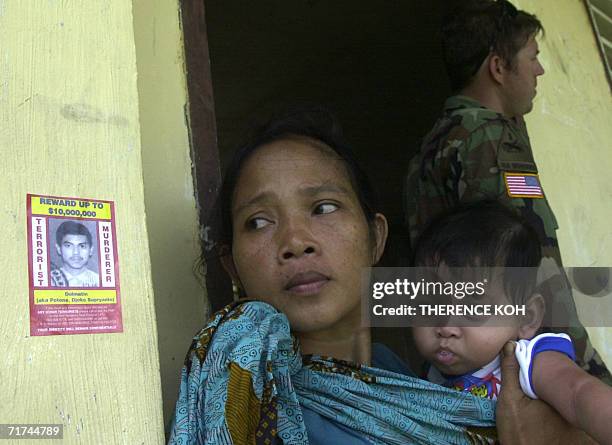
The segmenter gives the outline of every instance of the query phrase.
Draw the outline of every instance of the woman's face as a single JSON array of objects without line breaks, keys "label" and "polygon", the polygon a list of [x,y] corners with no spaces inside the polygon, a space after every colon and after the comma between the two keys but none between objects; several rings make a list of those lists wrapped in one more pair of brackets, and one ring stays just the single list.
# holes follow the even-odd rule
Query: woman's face
[{"label": "woman's face", "polygon": [[340,328],[339,324],[354,326],[360,322],[360,288],[362,268],[368,267],[377,262],[382,253],[387,231],[386,221],[382,215],[377,214],[372,235],[342,160],[328,147],[305,138],[289,138],[261,146],[246,162],[237,181],[232,203],[233,235],[232,256],[234,269],[233,274],[249,297],[268,302],[287,315],[293,330],[303,332]]}]

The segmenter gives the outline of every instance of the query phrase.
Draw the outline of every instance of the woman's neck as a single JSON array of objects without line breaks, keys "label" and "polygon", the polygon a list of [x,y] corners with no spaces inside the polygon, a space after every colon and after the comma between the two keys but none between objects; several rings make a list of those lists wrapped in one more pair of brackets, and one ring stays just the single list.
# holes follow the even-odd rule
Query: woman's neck
[{"label": "woman's neck", "polygon": [[299,333],[295,333],[299,339],[302,354],[312,354],[332,357],[338,359],[369,365],[371,360],[371,337],[370,328],[361,326],[359,317],[357,317],[357,322],[339,323],[326,329],[313,332]]}]

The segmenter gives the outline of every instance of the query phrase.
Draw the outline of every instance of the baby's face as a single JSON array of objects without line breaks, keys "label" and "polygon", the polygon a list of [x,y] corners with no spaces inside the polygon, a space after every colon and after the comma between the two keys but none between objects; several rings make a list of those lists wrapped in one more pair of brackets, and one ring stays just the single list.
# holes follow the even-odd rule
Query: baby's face
[{"label": "baby's face", "polygon": [[417,348],[423,357],[440,371],[445,374],[454,375],[461,375],[478,369],[492,361],[500,352],[507,341],[518,339],[518,328],[514,326],[496,326],[454,327],[444,326],[442,327],[413,327],[413,334]]},{"label": "baby's face", "polygon": [[[476,326],[455,319],[456,326],[452,327],[454,319],[450,318],[447,326],[435,327],[413,327],[413,334],[417,348],[422,356],[444,374],[459,375],[474,371],[488,364],[499,354],[506,342],[518,339],[520,327],[519,319],[510,319],[500,324],[499,319],[491,318]],[[510,304],[510,300],[502,288],[502,280],[494,279],[487,287],[486,294],[469,303],[482,304]],[[462,302],[468,303],[469,298],[465,298]]]}]

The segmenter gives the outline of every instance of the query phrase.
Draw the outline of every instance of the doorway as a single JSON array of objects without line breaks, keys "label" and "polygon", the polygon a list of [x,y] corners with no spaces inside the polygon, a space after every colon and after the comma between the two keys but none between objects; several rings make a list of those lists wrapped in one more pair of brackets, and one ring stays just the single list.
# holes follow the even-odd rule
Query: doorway
[{"label": "doorway", "polygon": [[404,247],[402,189],[408,162],[439,113],[449,89],[441,57],[438,32],[443,11],[443,0],[429,2],[376,0],[367,2],[340,0],[330,2],[311,0],[244,2],[240,0],[205,0],[205,6],[221,170],[233,152],[244,140],[247,131],[279,110],[292,105],[310,103],[322,104],[331,110],[343,125],[345,135],[362,165],[366,166],[392,230],[384,264],[393,265],[406,254]]},{"label": "doorway", "polygon": [[[404,226],[402,188],[409,160],[418,148],[421,139],[433,125],[450,90],[441,56],[439,30],[443,14],[457,0],[411,1],[372,0],[368,2],[304,0],[261,0],[257,2],[245,2],[241,0],[206,0],[200,5],[203,22],[193,28],[201,36],[204,27],[205,48],[200,44],[199,54],[210,57],[210,101],[214,95],[214,118],[207,131],[216,134],[216,140],[194,147],[194,159],[204,156],[213,175],[200,171],[195,176],[209,181],[226,165],[235,149],[243,143],[249,131],[279,111],[295,105],[320,104],[331,110],[342,124],[346,138],[354,150],[359,161],[367,170],[390,226],[390,234],[383,263],[389,266],[402,264],[410,256],[408,238]],[[218,265],[209,264],[207,281],[213,311],[229,301],[230,296],[221,292],[221,288],[228,289],[228,283],[215,284],[222,274]],[[374,338],[383,340],[404,358],[411,356],[405,335],[387,329],[375,331]],[[213,187],[199,185],[201,201],[214,195]],[[189,60],[190,34],[186,25],[185,38],[189,72],[196,72]],[[190,98],[195,96],[190,86]]]}]

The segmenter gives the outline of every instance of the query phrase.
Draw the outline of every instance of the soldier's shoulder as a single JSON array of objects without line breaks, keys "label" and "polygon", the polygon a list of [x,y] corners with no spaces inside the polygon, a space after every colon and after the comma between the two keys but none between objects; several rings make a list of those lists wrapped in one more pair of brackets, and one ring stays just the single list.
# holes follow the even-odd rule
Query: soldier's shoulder
[{"label": "soldier's shoulder", "polygon": [[440,146],[441,145],[445,145],[448,140],[462,140],[467,139],[473,130],[472,125],[466,125],[465,116],[459,112],[446,112],[441,116],[440,116],[432,128],[423,139],[423,146],[426,150],[431,148],[432,145]]},{"label": "soldier's shoulder", "polygon": [[484,108],[474,108],[463,108],[455,110],[452,114],[455,118],[456,121],[460,122],[460,126],[466,131],[470,133],[480,130],[495,128],[502,128],[506,125],[506,121],[497,113],[491,110]]},{"label": "soldier's shoulder", "polygon": [[424,151],[431,150],[432,146],[436,146],[441,149],[450,145],[457,148],[467,145],[472,146],[484,142],[501,139],[506,131],[506,122],[496,113],[482,108],[462,109],[452,110],[440,117],[432,129],[423,140],[423,145]]},{"label": "soldier's shoulder", "polygon": [[494,125],[504,125],[504,120],[502,116],[495,111],[484,106],[476,100],[470,97],[461,95],[450,96],[445,102],[444,107],[444,115],[448,120],[453,122],[467,131],[471,132],[476,130],[483,126]]}]

